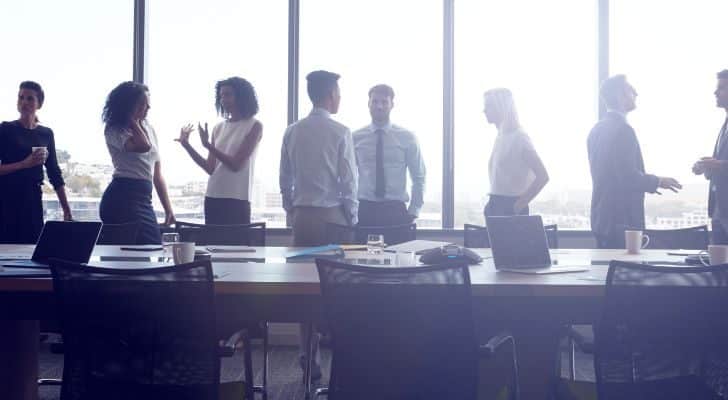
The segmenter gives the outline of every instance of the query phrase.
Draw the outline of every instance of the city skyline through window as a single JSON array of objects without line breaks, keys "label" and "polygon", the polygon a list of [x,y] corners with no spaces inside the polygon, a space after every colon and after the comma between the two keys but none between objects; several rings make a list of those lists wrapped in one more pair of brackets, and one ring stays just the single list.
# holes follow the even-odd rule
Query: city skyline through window
[{"label": "city skyline through window", "polygon": [[[454,1],[454,115],[443,115],[443,1],[437,0],[346,2],[331,0],[300,0],[298,114],[304,118],[311,108],[305,89],[305,74],[317,68],[339,73],[342,98],[340,112],[333,117],[354,131],[370,123],[366,100],[369,87],[385,82],[396,90],[391,121],[413,131],[420,142],[427,169],[425,202],[418,228],[442,227],[443,120],[454,118],[455,201],[455,228],[467,223],[483,224],[482,210],[488,196],[488,161],[496,129],[483,118],[482,93],[495,86],[512,89],[520,117],[550,175],[551,180],[530,209],[561,229],[588,230],[591,187],[586,151],[586,136],[598,117],[598,1],[562,0]],[[200,222],[207,177],[174,140],[185,123],[208,123],[211,129],[221,119],[214,110],[214,82],[235,75],[248,79],[256,88],[261,110],[256,117],[263,125],[263,138],[258,148],[252,197],[253,219],[275,227],[286,226],[278,186],[280,147],[287,121],[288,89],[288,1],[212,0],[204,5],[196,0],[148,2],[145,81],[152,95],[149,119],[159,138],[162,164],[177,218]],[[715,73],[728,66],[728,56],[721,49],[721,17],[728,12],[728,3],[712,0],[660,4],[659,17],[647,1],[609,0],[609,72],[624,73],[638,91],[637,109],[628,116],[642,146],[647,172],[677,178],[686,188],[680,192],[646,196],[647,225],[653,229],[707,224],[707,182],[689,172],[694,160],[710,154],[725,113],[714,106]],[[74,215],[78,219],[98,219],[98,203],[113,171],[103,135],[101,112],[107,93],[120,82],[132,79],[134,1],[97,2],[92,0],[31,0],[2,4],[0,12],[8,17],[0,27],[5,54],[17,54],[15,62],[6,62],[0,80],[1,121],[17,119],[16,102],[18,83],[30,79],[42,84],[47,98],[39,114],[40,122],[54,130]],[[47,184],[46,219],[60,218],[55,196]],[[196,131],[190,142],[202,151]],[[650,18],[649,30],[642,23]],[[155,208],[162,212],[155,195]]]}]

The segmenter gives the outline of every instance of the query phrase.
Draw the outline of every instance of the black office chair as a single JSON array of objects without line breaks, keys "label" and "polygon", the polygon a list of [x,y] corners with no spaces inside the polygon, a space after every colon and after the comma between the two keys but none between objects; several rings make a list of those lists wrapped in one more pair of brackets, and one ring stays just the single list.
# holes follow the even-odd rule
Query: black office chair
[{"label": "black office chair", "polygon": [[97,241],[97,244],[102,245],[131,245],[136,244],[136,239],[140,224],[139,222],[130,222],[132,223],[114,224],[103,224],[100,234]]},{"label": "black office chair", "polygon": [[232,245],[255,246],[265,246],[266,238],[266,225],[264,222],[239,225],[208,225],[177,221],[175,224],[177,232],[180,234],[180,240],[194,242],[198,245]]},{"label": "black office chair", "polygon": [[643,230],[644,234],[649,235],[649,242],[647,248],[654,249],[682,249],[705,250],[709,243],[709,233],[707,225],[703,225],[688,228],[664,230],[648,229]]},{"label": "black office chair", "polygon": [[61,400],[102,399],[118,400],[171,398],[217,400],[220,389],[220,357],[232,355],[234,349],[219,346],[215,327],[216,323],[212,267],[208,260],[170,267],[139,269],[116,269],[92,267],[53,259],[50,263],[53,276],[54,290],[64,343],[64,362]]},{"label": "black office chair", "polygon": [[[647,248],[654,249],[685,249],[702,250],[707,249],[709,242],[709,233],[706,225],[686,228],[665,230],[642,230],[650,238]],[[571,380],[576,380],[576,352],[577,350],[587,354],[593,354],[594,342],[593,333],[588,326],[571,327],[567,335],[569,339],[568,345],[569,359],[569,376]],[[642,229],[635,228],[637,231]]]},{"label": "black office chair", "polygon": [[388,245],[393,245],[398,244],[416,239],[416,223],[391,226],[349,226],[329,223],[326,228],[328,241],[333,244],[366,244],[368,234],[381,234],[384,238],[384,242]]},{"label": "black office chair", "polygon": [[728,265],[705,267],[667,267],[612,261],[609,268],[602,317],[595,327],[594,360],[598,396],[600,400],[619,399],[723,399],[728,393],[728,321],[725,317],[725,306],[728,302]]},{"label": "black office chair", "polygon": [[[181,241],[193,242],[197,245],[230,245],[253,246],[266,246],[266,226],[265,222],[240,225],[208,225],[177,221],[175,225]],[[268,342],[268,332],[269,326],[268,322],[260,321],[248,325],[243,330],[236,333],[243,341],[246,350],[244,356],[246,379],[250,382],[255,393],[261,393],[264,400],[267,400],[267,384],[269,355]],[[255,385],[252,379],[252,355],[249,350],[251,346],[250,339],[261,339],[263,348],[263,362],[262,385]]]},{"label": "black office chair", "polygon": [[[490,248],[490,244],[487,227],[470,224],[464,224],[464,246],[470,248]],[[550,225],[545,225],[544,228],[546,235],[549,248],[554,249],[559,249],[558,234],[558,227],[555,223]]]},{"label": "black office chair", "polygon": [[325,259],[316,259],[323,298],[325,320],[331,330],[332,350],[331,375],[328,388],[316,393],[327,394],[330,399],[476,399],[478,364],[480,357],[490,357],[502,349],[511,350],[513,358],[510,394],[518,398],[517,365],[513,338],[506,334],[499,335],[484,346],[477,346],[472,310],[469,270],[467,264],[418,267],[371,267],[345,264]]}]

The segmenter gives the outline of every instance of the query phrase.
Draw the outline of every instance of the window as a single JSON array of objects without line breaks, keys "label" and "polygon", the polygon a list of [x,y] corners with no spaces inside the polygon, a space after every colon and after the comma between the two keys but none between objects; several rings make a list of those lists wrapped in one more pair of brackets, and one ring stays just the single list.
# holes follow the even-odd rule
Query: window
[{"label": "window", "polygon": [[725,115],[723,110],[716,108],[714,94],[717,72],[728,67],[728,56],[724,50],[725,17],[728,13],[728,2],[702,0],[690,2],[661,2],[657,5],[626,0],[610,0],[610,74],[624,73],[638,93],[637,109],[628,115],[639,139],[648,173],[677,178],[685,187],[678,195],[668,191],[661,196],[648,195],[646,203],[646,221],[649,228],[675,228],[707,224],[707,185],[706,180],[691,173],[692,164],[701,156],[710,156]]},{"label": "window", "polygon": [[590,180],[586,149],[586,137],[597,116],[596,90],[597,52],[596,3],[587,1],[494,0],[486,2],[457,2],[455,6],[455,227],[461,227],[465,223],[483,224],[483,209],[489,193],[488,162],[497,131],[495,127],[486,123],[483,111],[483,92],[489,88],[506,87],[513,92],[521,123],[531,138],[550,175],[550,181],[544,190],[531,204],[531,213],[542,214],[545,223],[557,223],[560,228],[589,229]]},{"label": "window", "polygon": [[[187,123],[207,122],[210,130],[221,118],[215,114],[215,82],[232,76],[239,76],[250,81],[255,88],[261,110],[256,117],[263,125],[263,136],[258,148],[254,171],[255,179],[251,201],[252,221],[265,221],[269,227],[285,226],[285,213],[281,207],[278,183],[278,169],[282,137],[286,126],[288,2],[283,0],[264,1],[246,0],[212,0],[203,4],[198,1],[186,0],[170,2],[149,1],[147,65],[147,83],[150,89],[151,107],[149,118],[158,135],[163,171],[167,181],[176,217],[181,220],[198,221],[203,219],[202,203],[206,189],[207,175],[191,159],[178,143],[173,141],[179,134],[180,128]],[[208,152],[200,146],[196,130],[189,140],[205,158]],[[162,210],[158,203],[155,208]]]},{"label": "window", "polygon": [[341,102],[339,114],[333,117],[353,131],[371,123],[367,105],[369,89],[376,84],[385,83],[393,87],[395,95],[391,121],[413,131],[419,139],[427,170],[424,206],[417,222],[419,228],[440,228],[442,224],[441,198],[442,178],[442,2],[437,0],[375,0],[364,2],[353,2],[333,0],[303,0],[301,4],[300,23],[300,65],[301,81],[299,99],[299,116],[304,117],[310,112],[311,104],[307,96],[305,75],[314,70],[323,69],[340,74]]},{"label": "window", "polygon": [[[102,2],[91,0],[27,0],[6,2],[2,5],[3,22],[0,26],[0,37],[5,38],[0,46],[5,57],[0,78],[0,104],[4,120],[15,120],[18,116],[16,105],[19,82],[26,80],[38,81],[45,91],[45,102],[38,114],[41,124],[53,129],[60,162],[69,156],[68,162],[62,162],[68,195],[74,218],[81,220],[98,219],[98,204],[101,194],[111,178],[110,158],[105,145],[101,115],[107,93],[119,82],[132,79],[133,1]],[[44,198],[47,219],[63,218],[60,208],[50,185],[46,184]]]}]

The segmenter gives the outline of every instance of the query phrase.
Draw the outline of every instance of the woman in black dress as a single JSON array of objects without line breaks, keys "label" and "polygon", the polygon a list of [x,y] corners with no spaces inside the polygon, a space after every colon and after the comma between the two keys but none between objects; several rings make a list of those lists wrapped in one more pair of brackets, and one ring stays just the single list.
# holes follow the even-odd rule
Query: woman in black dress
[{"label": "woman in black dress", "polygon": [[56,192],[63,211],[64,220],[71,220],[72,216],[64,188],[64,181],[57,160],[53,130],[40,125],[36,113],[44,104],[44,92],[38,83],[30,81],[20,83],[17,105],[20,116],[18,120],[0,123],[0,242],[9,243],[36,243],[43,226],[42,186],[44,181],[44,166],[50,182]]}]

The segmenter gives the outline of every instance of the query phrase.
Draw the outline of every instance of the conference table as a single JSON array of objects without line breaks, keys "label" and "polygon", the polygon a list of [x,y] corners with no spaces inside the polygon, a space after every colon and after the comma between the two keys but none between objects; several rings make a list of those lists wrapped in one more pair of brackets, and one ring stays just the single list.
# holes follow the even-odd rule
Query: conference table
[{"label": "conference table", "polygon": [[[477,327],[483,333],[492,333],[495,329],[508,328],[516,339],[522,400],[545,399],[548,395],[555,372],[558,342],[566,324],[591,324],[598,318],[605,287],[609,260],[658,263],[676,265],[684,261],[684,256],[671,254],[666,250],[643,250],[639,255],[631,255],[622,250],[570,249],[551,250],[552,258],[559,264],[588,266],[588,271],[543,275],[531,275],[495,270],[489,249],[477,249],[484,261],[470,267],[474,313]],[[292,258],[288,257],[301,249],[286,247],[254,247],[246,248],[217,246],[211,257],[215,277],[216,309],[221,331],[231,330],[250,320],[263,320],[273,322],[313,322],[323,320],[318,276],[313,255]],[[4,276],[0,270],[0,332],[8,332],[22,325],[24,320],[53,320],[52,280],[47,277],[34,278]],[[89,264],[126,268],[141,268],[171,263],[159,246],[130,246],[135,250],[122,250],[126,247],[100,245],[95,248]],[[363,251],[350,251],[344,256],[347,261],[370,264],[377,263],[383,266],[396,264],[395,254],[370,257]],[[33,245],[0,245],[0,258],[30,256]],[[23,347],[4,342],[1,346],[18,349]],[[34,384],[33,379],[26,379],[26,385]],[[0,360],[3,365],[15,360]]]}]

